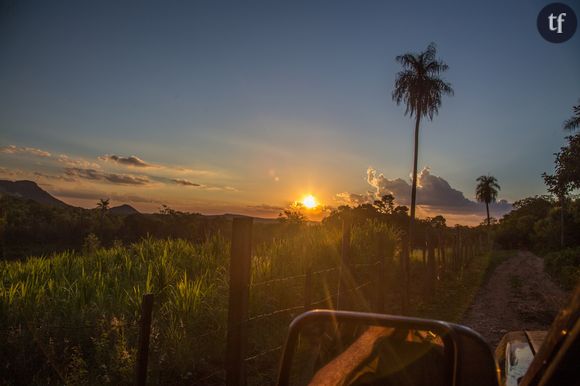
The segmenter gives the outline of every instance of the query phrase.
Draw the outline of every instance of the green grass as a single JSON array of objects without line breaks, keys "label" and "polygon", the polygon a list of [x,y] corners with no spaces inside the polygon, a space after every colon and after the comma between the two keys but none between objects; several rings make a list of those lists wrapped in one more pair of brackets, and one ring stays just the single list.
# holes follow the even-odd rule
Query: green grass
[{"label": "green grass", "polygon": [[[180,240],[147,239],[130,245],[101,248],[95,242],[86,244],[84,253],[68,252],[16,261],[0,263],[0,359],[3,364],[3,381],[9,384],[127,384],[133,383],[141,299],[144,293],[155,293],[151,339],[148,380],[157,384],[190,384],[203,378],[197,384],[221,384],[226,334],[230,241],[217,234],[198,244]],[[293,307],[297,310],[250,323],[248,327],[248,357],[282,345],[290,320],[302,311],[305,278],[298,276],[310,269],[316,271],[338,266],[340,260],[341,231],[330,226],[312,225],[288,230],[284,237],[255,245],[252,260],[249,317]],[[458,321],[497,255],[486,255],[475,259],[467,270],[455,273],[448,272],[438,284],[436,294],[424,296],[425,271],[420,261],[413,259],[412,289],[420,296],[413,299],[421,316]],[[380,238],[383,242],[386,267],[387,313],[398,313],[401,278],[396,252],[397,234],[385,224],[371,221],[353,228],[351,238],[351,260],[356,263],[372,263],[378,259],[377,246]],[[269,384],[275,374],[279,351],[248,362],[249,384]],[[337,271],[313,278],[312,299],[318,300],[336,292],[338,281]],[[372,311],[374,291],[372,287],[358,294],[355,309]],[[358,272],[360,281],[376,279],[376,270]],[[299,275],[294,279],[267,285],[259,284],[272,279]],[[317,305],[323,308],[333,307],[333,302]]]},{"label": "green grass", "polygon": [[[156,383],[179,384],[205,377],[223,368],[227,314],[229,241],[218,234],[198,244],[180,240],[163,240],[149,239],[126,246],[118,245],[111,248],[99,248],[95,242],[87,243],[84,253],[65,252],[46,257],[34,257],[22,261],[0,262],[0,358],[4,365],[3,380],[9,383],[30,384],[128,384],[133,382],[139,319],[142,294],[155,293],[150,353],[149,378]],[[264,282],[270,279],[302,274],[308,269],[317,270],[336,266],[340,260],[341,230],[318,225],[288,231],[286,237],[255,246],[252,261],[252,283]],[[251,289],[249,317],[303,304],[303,279]],[[282,344],[288,323],[295,314],[284,314],[279,317],[266,319],[250,326],[248,355]],[[372,222],[352,229],[352,255],[376,259],[374,247],[377,237],[389,239],[386,252],[393,255],[396,235],[385,225]],[[338,276],[317,277],[312,299],[323,298],[329,289],[335,291]],[[269,356],[265,365],[275,371],[275,356]],[[209,378],[203,384],[221,383],[219,378]]]}]

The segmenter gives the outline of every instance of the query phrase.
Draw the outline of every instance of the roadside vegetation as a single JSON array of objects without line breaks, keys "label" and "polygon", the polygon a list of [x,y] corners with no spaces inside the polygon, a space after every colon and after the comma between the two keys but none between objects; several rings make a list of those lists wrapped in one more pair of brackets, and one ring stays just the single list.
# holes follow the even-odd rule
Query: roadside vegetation
[{"label": "roadside vegetation", "polygon": [[[205,378],[201,384],[219,384],[222,378],[211,378],[212,374],[223,369],[227,319],[228,270],[230,241],[218,231],[201,241],[147,238],[131,243],[114,242],[111,246],[101,247],[98,237],[92,234],[85,238],[84,246],[78,251],[68,251],[22,260],[0,262],[0,358],[4,380],[16,384],[127,384],[133,382],[141,300],[142,294],[155,293],[148,378],[154,383],[179,384]],[[320,270],[339,265],[342,233],[340,217],[349,214],[353,220],[351,250],[354,261],[367,263],[376,257],[377,239],[383,240],[386,253],[387,313],[400,313],[400,279],[399,252],[400,232],[395,224],[400,213],[378,211],[379,204],[373,208],[343,208],[323,223],[315,225],[285,221],[269,225],[277,229],[257,226],[252,261],[252,284],[304,273],[307,269]],[[419,252],[411,262],[412,302],[414,315],[458,320],[481,282],[490,255],[473,256],[457,271],[439,268],[436,292],[430,294],[425,286],[428,270]],[[302,304],[303,280],[292,286],[289,280],[268,287],[251,289],[250,314],[256,315]],[[273,347],[281,344],[291,315],[284,318],[257,325],[249,331],[251,347]],[[313,295],[314,299],[324,298],[329,288],[336,288],[337,276],[327,276],[317,285]],[[445,227],[438,218],[433,224],[423,222],[444,235],[454,235],[458,230]],[[275,369],[276,356],[271,354],[262,365],[269,370]],[[357,215],[357,210],[375,214],[376,218],[370,219]],[[478,237],[477,231],[464,229],[464,236]],[[264,378],[253,378],[256,384],[264,382]]]},{"label": "roadside vegetation", "polygon": [[544,257],[546,271],[565,289],[571,289],[580,283],[580,217],[580,196],[576,195],[580,187],[580,133],[572,133],[579,128],[580,116],[580,105],[573,106],[573,116],[564,122],[563,129],[574,134],[566,137],[566,144],[555,155],[554,170],[552,174],[544,173],[543,178],[550,194],[525,198],[517,201],[513,205],[513,210],[493,225],[493,232],[496,243],[503,248],[514,248],[529,249]]}]

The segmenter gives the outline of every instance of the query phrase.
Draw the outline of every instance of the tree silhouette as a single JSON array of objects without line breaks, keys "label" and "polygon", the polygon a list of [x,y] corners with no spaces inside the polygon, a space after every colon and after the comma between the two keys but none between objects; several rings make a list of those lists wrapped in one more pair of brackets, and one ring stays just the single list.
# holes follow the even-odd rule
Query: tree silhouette
[{"label": "tree silhouette", "polygon": [[[430,43],[425,51],[418,54],[412,53],[407,53],[396,57],[396,61],[402,66],[402,70],[397,75],[393,92],[391,97],[399,106],[403,101],[406,107],[405,114],[411,117],[415,116],[414,155],[410,213],[408,239],[409,245],[413,245],[412,237],[415,218],[417,175],[418,146],[419,130],[422,117],[428,117],[431,121],[438,112],[442,102],[442,95],[454,95],[451,85],[438,76],[448,69],[448,65],[436,58],[436,47],[434,43]],[[408,285],[408,273],[405,268],[405,278],[406,288]],[[405,267],[408,267],[408,256],[405,256]]]},{"label": "tree silhouette", "polygon": [[564,129],[569,131],[573,131],[579,127],[580,127],[580,101],[579,99],[579,104],[575,106],[573,106],[574,115],[569,119],[565,121],[563,127]]},{"label": "tree silhouette", "polygon": [[475,180],[478,182],[476,189],[476,197],[479,202],[483,202],[486,204],[487,220],[487,224],[489,228],[491,222],[489,210],[489,203],[496,201],[497,195],[499,190],[501,189],[497,182],[496,178],[492,176],[486,176],[482,175]]},{"label": "tree silhouette", "polygon": [[100,215],[100,234],[101,238],[103,238],[104,228],[104,217],[109,208],[110,199],[106,198],[108,199],[101,198],[97,203],[97,210],[99,211]]}]

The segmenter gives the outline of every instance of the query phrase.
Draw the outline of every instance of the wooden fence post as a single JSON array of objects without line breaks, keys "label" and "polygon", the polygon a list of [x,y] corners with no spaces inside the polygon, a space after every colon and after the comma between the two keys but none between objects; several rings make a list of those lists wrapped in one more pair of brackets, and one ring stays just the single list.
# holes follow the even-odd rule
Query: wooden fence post
[{"label": "wooden fence post", "polygon": [[138,386],[142,386],[146,385],[148,362],[149,347],[151,326],[151,319],[154,298],[154,294],[144,294],[142,298],[142,304],[140,324],[138,346],[138,351],[136,361],[136,375],[135,384]]},{"label": "wooden fence post", "polygon": [[351,222],[349,218],[344,218],[342,226],[342,234],[341,257],[341,262],[339,276],[339,286],[337,294],[337,310],[348,306],[349,293],[351,287],[349,284],[352,280],[350,266],[350,250]]},{"label": "wooden fence post", "polygon": [[400,254],[400,263],[402,276],[401,291],[401,299],[402,309],[401,311],[402,315],[406,315],[409,309],[409,258],[410,260],[409,252],[410,248],[408,235],[405,233],[402,237],[402,246]]},{"label": "wooden fence post", "polygon": [[312,297],[312,269],[313,268],[309,267],[306,273],[305,279],[304,298],[304,310],[305,312],[311,309]]},{"label": "wooden fence post", "polygon": [[377,249],[378,264],[379,264],[377,271],[377,295],[376,313],[383,313],[385,304],[386,278],[386,266],[385,262],[386,258],[385,253],[386,253],[385,242],[384,238],[380,237],[378,242]]},{"label": "wooden fence post", "polygon": [[436,251],[435,238],[433,234],[430,234],[428,240],[428,284],[429,294],[432,295],[435,288],[436,281],[437,277],[437,267],[435,251]]},{"label": "wooden fence post", "polygon": [[439,233],[439,248],[440,254],[441,274],[441,278],[445,277],[447,268],[446,253],[446,247],[445,236],[441,230]]},{"label": "wooden fence post", "polygon": [[247,339],[247,326],[246,322],[248,314],[249,287],[251,268],[252,219],[253,218],[234,218],[233,223],[230,261],[228,317],[228,325],[225,368],[226,372],[226,386],[242,386],[246,385],[245,363],[244,359]]}]

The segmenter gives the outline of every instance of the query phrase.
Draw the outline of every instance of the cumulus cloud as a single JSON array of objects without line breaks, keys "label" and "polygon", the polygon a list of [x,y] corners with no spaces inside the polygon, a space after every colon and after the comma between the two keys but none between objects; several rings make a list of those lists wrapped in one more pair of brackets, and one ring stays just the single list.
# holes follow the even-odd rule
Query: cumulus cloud
[{"label": "cumulus cloud", "polygon": [[367,203],[372,203],[375,199],[375,195],[371,192],[367,192],[367,194],[361,194],[345,192],[337,193],[335,197],[340,204],[352,206],[356,206]]},{"label": "cumulus cloud", "polygon": [[105,161],[112,161],[121,165],[133,167],[147,168],[152,167],[157,167],[159,166],[147,162],[143,160],[136,156],[132,155],[127,157],[116,155],[107,155],[102,156],[98,158]]},{"label": "cumulus cloud", "polygon": [[35,176],[51,180],[58,180],[68,182],[75,182],[76,180],[75,178],[68,176],[56,175],[52,175],[39,172],[34,172]]},{"label": "cumulus cloud", "polygon": [[4,167],[0,167],[0,175],[4,178],[8,178],[21,177],[27,175],[22,170],[14,169],[9,169]]},{"label": "cumulus cloud", "polygon": [[73,167],[88,168],[99,169],[101,168],[99,164],[85,160],[86,159],[76,159],[72,158],[65,154],[60,154],[56,159],[58,162],[66,166]]},{"label": "cumulus cloud", "polygon": [[65,169],[65,175],[72,177],[76,177],[88,180],[99,181],[107,181],[115,184],[130,185],[149,185],[151,182],[147,176],[139,176],[123,174],[110,173],[106,173],[100,170],[70,167]]},{"label": "cumulus cloud", "polygon": [[[417,205],[421,206],[426,212],[435,212],[461,214],[475,213],[482,214],[485,210],[485,205],[467,198],[464,193],[454,188],[442,177],[432,174],[430,169],[426,167],[418,174],[417,183]],[[367,183],[374,189],[364,194],[344,192],[336,195],[337,201],[348,205],[359,205],[365,203],[370,203],[386,194],[392,194],[399,205],[410,205],[411,187],[411,182],[399,178],[389,179],[370,166],[367,170]],[[501,200],[496,203],[490,204],[490,210],[494,216],[502,215],[511,210],[511,204],[505,200]]]},{"label": "cumulus cloud", "polygon": [[8,145],[0,147],[0,153],[9,154],[27,154],[46,158],[51,157],[51,153],[37,148],[29,147],[24,147],[12,145]]}]

